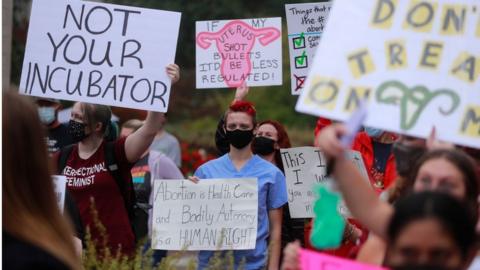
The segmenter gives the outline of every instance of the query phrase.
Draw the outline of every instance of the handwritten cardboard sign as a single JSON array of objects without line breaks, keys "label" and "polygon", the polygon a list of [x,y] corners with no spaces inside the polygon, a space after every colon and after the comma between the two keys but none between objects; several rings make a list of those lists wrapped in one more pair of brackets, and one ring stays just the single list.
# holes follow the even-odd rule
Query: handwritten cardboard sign
[{"label": "handwritten cardboard sign", "polygon": [[258,213],[258,194],[257,179],[245,178],[241,179],[213,179],[203,180],[196,184],[188,180],[155,180],[153,194],[153,208],[152,245],[154,249],[177,250],[230,250],[251,249],[255,248],[257,231]]},{"label": "handwritten cardboard sign", "polygon": [[[290,213],[292,218],[314,218],[313,207],[316,197],[314,190],[315,185],[321,183],[329,184],[332,180],[326,176],[326,168],[327,166],[326,159],[323,154],[318,148],[312,147],[296,147],[298,148],[281,149],[282,162],[284,167],[287,184],[288,201]],[[349,159],[352,160],[367,180],[368,175],[360,153],[356,151],[348,151]],[[339,207],[340,213],[345,216],[350,216],[350,214],[343,200]]]},{"label": "handwritten cardboard sign", "polygon": [[43,1],[33,0],[29,29],[20,85],[20,93],[28,95],[117,106],[163,112],[167,111],[170,91],[170,80],[166,74],[165,67],[174,62],[181,13],[83,1],[57,1],[53,4],[47,4]]},{"label": "handwritten cardboard sign", "polygon": [[351,260],[344,259],[334,256],[327,255],[317,252],[304,249],[301,249],[300,254],[300,264],[302,270],[387,270],[387,268],[380,267],[356,262]]},{"label": "handwritten cardboard sign", "polygon": [[258,19],[229,20],[215,21],[196,21],[196,88],[216,88],[237,87],[245,83],[250,86],[282,85],[282,55],[281,32],[281,18],[262,18]]},{"label": "handwritten cardboard sign", "polygon": [[60,210],[63,214],[65,202],[66,185],[67,181],[66,176],[60,175],[53,175],[52,178],[54,186],[54,191],[56,200],[58,204]]},{"label": "handwritten cardboard sign", "polygon": [[290,59],[291,83],[291,91],[292,95],[298,95],[301,93],[315,55],[315,53],[326,25],[329,12],[331,8],[331,2],[321,2],[319,3],[291,4],[285,4],[288,33],[288,39]]},{"label": "handwritten cardboard sign", "polygon": [[317,50],[314,62],[296,107],[298,111],[338,120],[345,120],[363,98],[368,99],[369,115],[366,120],[365,125],[391,131],[426,138],[435,125],[439,139],[480,149],[480,2],[464,0],[412,1],[382,0],[363,0],[357,1],[337,0],[330,13],[326,31]]}]

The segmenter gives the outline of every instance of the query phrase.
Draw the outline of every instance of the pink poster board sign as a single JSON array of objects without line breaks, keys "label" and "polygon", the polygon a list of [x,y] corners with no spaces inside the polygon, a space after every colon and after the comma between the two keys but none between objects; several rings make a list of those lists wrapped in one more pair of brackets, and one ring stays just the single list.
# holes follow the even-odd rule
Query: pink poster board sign
[{"label": "pink poster board sign", "polygon": [[302,270],[389,270],[386,268],[364,264],[349,260],[343,259],[333,256],[331,256],[316,252],[303,249],[300,252],[300,261]]}]

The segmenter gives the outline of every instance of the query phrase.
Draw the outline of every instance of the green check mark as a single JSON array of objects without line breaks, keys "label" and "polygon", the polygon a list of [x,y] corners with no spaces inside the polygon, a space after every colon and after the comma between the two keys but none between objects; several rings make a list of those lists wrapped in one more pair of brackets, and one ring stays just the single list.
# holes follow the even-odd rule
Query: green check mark
[{"label": "green check mark", "polygon": [[304,50],[301,56],[296,58],[296,63],[299,65],[303,65],[305,61],[306,55],[306,51]]},{"label": "green check mark", "polygon": [[304,41],[304,33],[303,31],[300,35],[300,37],[294,40],[296,46],[298,47],[302,46],[302,45]]}]

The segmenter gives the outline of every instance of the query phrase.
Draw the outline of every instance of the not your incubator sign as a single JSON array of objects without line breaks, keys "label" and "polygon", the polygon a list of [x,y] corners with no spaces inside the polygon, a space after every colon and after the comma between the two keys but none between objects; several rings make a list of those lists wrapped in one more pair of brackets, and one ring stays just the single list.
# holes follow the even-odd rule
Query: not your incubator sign
[{"label": "not your incubator sign", "polygon": [[83,1],[57,1],[53,4],[49,4],[44,1],[33,0],[28,36],[20,84],[20,92],[27,95],[85,102],[165,112],[168,106],[171,83],[165,72],[165,67],[174,61],[180,21],[180,13]]}]

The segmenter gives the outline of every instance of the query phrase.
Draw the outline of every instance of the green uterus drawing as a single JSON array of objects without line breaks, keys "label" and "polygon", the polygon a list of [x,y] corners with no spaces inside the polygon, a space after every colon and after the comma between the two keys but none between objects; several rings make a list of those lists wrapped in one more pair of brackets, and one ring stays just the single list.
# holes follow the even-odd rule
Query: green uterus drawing
[{"label": "green uterus drawing", "polygon": [[447,116],[453,113],[457,109],[460,104],[460,97],[453,90],[447,89],[430,90],[424,86],[414,86],[413,88],[409,88],[401,82],[393,80],[382,83],[377,89],[376,94],[377,103],[389,104],[391,105],[400,106],[400,125],[402,130],[409,130],[415,126],[422,113],[433,99],[443,96],[450,98],[451,102],[446,110],[444,106],[439,106],[439,111],[442,115]]}]

